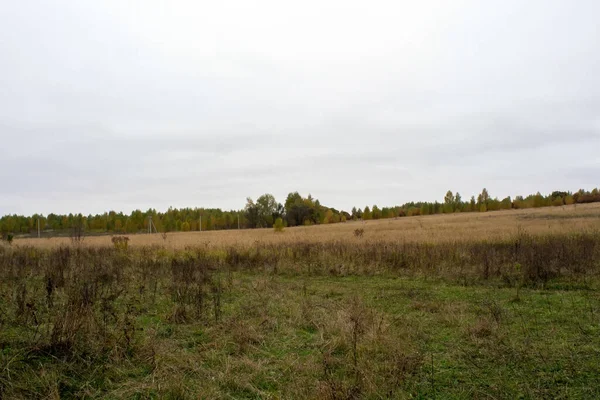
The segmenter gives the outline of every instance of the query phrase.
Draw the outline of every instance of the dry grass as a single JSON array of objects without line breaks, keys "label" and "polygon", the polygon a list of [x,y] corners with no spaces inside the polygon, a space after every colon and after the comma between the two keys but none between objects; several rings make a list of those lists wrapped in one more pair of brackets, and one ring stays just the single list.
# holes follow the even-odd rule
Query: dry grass
[{"label": "dry grass", "polygon": [[[345,223],[304,227],[286,228],[283,233],[275,233],[273,229],[265,229],[169,233],[165,239],[159,234],[144,235],[129,235],[130,239],[129,245],[135,247],[155,245],[176,249],[194,246],[218,247],[235,245],[248,246],[257,243],[272,244],[305,242],[316,243],[331,241],[356,242],[365,241],[390,242],[447,242],[481,240],[502,240],[513,236],[521,229],[533,235],[568,233],[575,233],[600,229],[600,203],[557,207],[477,213],[448,214],[367,221],[352,221]],[[70,238],[59,238],[41,239],[30,238],[26,239],[15,239],[14,243],[19,246],[31,246],[48,248],[71,244]],[[85,237],[83,246],[111,246],[110,236]],[[354,230],[364,229],[363,237],[355,237]]]}]

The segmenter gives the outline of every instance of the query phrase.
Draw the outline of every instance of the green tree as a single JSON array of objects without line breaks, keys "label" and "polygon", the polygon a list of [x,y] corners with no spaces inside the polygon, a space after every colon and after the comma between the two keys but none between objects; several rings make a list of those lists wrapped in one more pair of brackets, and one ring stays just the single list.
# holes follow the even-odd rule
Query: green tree
[{"label": "green tree", "polygon": [[448,190],[444,198],[444,202],[445,206],[444,209],[447,210],[453,210],[454,206],[455,198],[452,192],[453,191]]},{"label": "green tree", "polygon": [[459,192],[456,192],[455,196],[454,197],[454,211],[462,211],[463,207],[462,198]]},{"label": "green tree", "polygon": [[538,207],[542,207],[546,205],[544,197],[542,196],[540,192],[537,192],[533,200],[533,207],[538,208]]},{"label": "green tree", "polygon": [[371,220],[372,218],[372,214],[370,208],[367,206],[366,206],[363,212],[362,219],[365,220]]},{"label": "green tree", "polygon": [[248,197],[244,212],[245,218],[248,223],[248,228],[255,228],[259,226],[260,221],[259,208],[250,197]]},{"label": "green tree", "polygon": [[479,193],[477,204],[478,207],[480,212],[486,212],[488,208],[489,194],[486,188],[483,188],[483,189],[480,195]]},{"label": "green tree", "polygon": [[258,225],[261,227],[265,227],[272,226],[274,221],[274,215],[277,213],[278,205],[273,195],[269,194],[264,194],[257,199],[256,203],[258,214]]},{"label": "green tree", "polygon": [[371,210],[372,218],[373,219],[380,219],[382,215],[381,211],[377,205],[373,205],[372,212]]}]

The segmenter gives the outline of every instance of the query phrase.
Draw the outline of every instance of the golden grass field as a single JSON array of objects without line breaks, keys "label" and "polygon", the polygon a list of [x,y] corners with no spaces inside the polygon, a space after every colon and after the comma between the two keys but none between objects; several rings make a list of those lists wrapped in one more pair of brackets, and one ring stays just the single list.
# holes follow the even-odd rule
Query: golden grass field
[{"label": "golden grass field", "polygon": [[[482,213],[459,213],[365,221],[353,221],[335,224],[287,228],[281,233],[275,233],[273,229],[253,229],[168,233],[166,241],[160,234],[129,234],[130,246],[146,246],[157,245],[175,249],[199,245],[214,247],[235,245],[246,246],[259,242],[264,243],[350,241],[407,242],[428,242],[482,240],[496,240],[514,236],[520,230],[533,235],[559,233],[574,233],[600,229],[600,202],[559,207],[550,207],[531,209],[498,211]],[[32,246],[48,248],[70,244],[70,237],[57,237],[55,238],[24,238],[14,239],[17,246]],[[111,246],[111,236],[90,236],[85,238],[84,246]],[[353,231],[360,228],[364,230],[364,236],[361,240],[354,237]]]}]

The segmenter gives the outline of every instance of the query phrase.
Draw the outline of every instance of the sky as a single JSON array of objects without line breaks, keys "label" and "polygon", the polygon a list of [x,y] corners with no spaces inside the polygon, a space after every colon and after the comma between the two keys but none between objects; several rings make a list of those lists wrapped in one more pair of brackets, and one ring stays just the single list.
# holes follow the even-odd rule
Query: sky
[{"label": "sky", "polygon": [[281,203],[292,190],[318,198],[322,204],[344,210],[367,205],[390,206],[412,201],[442,201],[447,190],[458,191],[466,199],[486,187],[493,198],[600,186],[600,1],[507,0],[399,1],[153,1],[24,0],[3,2],[0,12],[0,214],[95,213],[183,207],[243,208],[247,198],[271,192]]}]

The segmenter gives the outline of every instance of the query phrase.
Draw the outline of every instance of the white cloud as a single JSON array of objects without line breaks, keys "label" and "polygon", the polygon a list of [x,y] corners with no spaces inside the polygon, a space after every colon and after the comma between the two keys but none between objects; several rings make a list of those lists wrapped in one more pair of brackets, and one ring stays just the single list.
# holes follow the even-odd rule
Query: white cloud
[{"label": "white cloud", "polygon": [[0,181],[0,213],[100,212],[106,209],[166,208],[170,205],[242,208],[245,198],[270,191],[281,201],[289,191],[311,192],[325,204],[347,209],[368,204],[391,205],[407,201],[440,199],[447,189],[459,190],[465,198],[486,186],[493,195],[503,196],[558,189],[574,190],[594,184],[592,171],[599,165],[600,123],[596,113],[600,105],[600,55],[596,49],[598,2],[581,0],[576,7],[569,1],[304,2],[293,5],[284,2],[82,1],[8,3],[0,16]]}]

